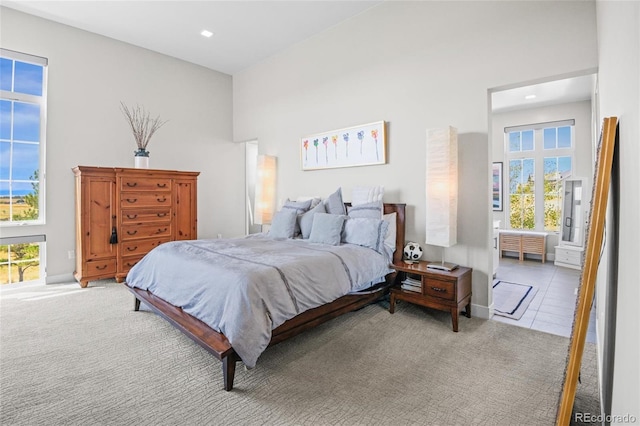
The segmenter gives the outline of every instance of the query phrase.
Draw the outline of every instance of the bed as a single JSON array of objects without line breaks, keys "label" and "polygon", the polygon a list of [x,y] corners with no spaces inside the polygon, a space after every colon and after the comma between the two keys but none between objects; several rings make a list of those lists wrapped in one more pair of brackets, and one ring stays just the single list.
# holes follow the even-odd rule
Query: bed
[{"label": "bed", "polygon": [[[360,308],[381,298],[393,283],[394,273],[386,262],[383,270],[375,263],[366,264],[372,271],[360,271],[348,261],[353,256],[363,259],[359,250],[371,250],[349,244],[334,247],[314,246],[307,242],[294,240],[278,241],[256,236],[223,241],[215,240],[200,240],[166,243],[155,249],[130,271],[126,284],[135,297],[134,309],[138,311],[142,302],[222,362],[224,389],[230,391],[233,387],[236,363],[240,361],[252,368],[260,353],[269,346],[276,344],[338,316]],[[405,204],[392,204],[384,203],[384,214],[395,213],[395,248],[392,261],[401,261],[404,242],[405,220]],[[191,281],[209,281],[204,287],[220,285],[231,288],[225,278],[249,292],[260,292],[260,298],[240,296],[211,297]],[[343,275],[357,275],[370,285],[351,279],[350,284],[334,285],[331,271],[340,267],[326,267],[337,258],[344,268]],[[184,265],[193,260],[210,264],[217,260],[228,268],[214,273],[200,271],[189,263],[189,274],[184,273]],[[291,260],[295,267],[286,263],[275,267],[263,261],[261,256],[272,256]],[[246,282],[236,283],[235,268],[243,257],[242,270],[248,270]],[[311,263],[316,263],[327,290],[317,291],[319,278],[311,268]],[[384,270],[382,280],[372,280],[363,273],[379,273]],[[246,250],[255,250],[255,259],[246,261]],[[252,309],[263,309],[266,315],[254,314]],[[295,278],[295,274],[308,274],[309,283],[295,283],[307,280],[307,275]],[[220,284],[214,284],[213,276],[224,279]],[[369,254],[365,257],[372,263],[376,256]],[[319,258],[309,257],[317,251]],[[277,280],[279,285],[270,285]],[[228,290],[233,295],[239,292]]]}]

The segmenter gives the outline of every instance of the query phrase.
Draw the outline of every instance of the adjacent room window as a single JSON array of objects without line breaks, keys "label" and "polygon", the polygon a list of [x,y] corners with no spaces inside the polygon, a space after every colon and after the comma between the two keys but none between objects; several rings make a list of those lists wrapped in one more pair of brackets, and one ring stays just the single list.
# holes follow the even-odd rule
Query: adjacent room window
[{"label": "adjacent room window", "polygon": [[44,144],[46,108],[46,59],[7,50],[0,48],[0,224],[4,225],[27,224],[32,223],[41,225],[44,221],[44,197],[42,193],[44,185]]},{"label": "adjacent room window", "polygon": [[564,180],[572,175],[574,150],[574,120],[563,121],[505,128],[505,143],[508,162],[508,180],[509,196],[507,200],[507,206],[509,225],[511,229],[559,232],[562,212],[562,188]]}]

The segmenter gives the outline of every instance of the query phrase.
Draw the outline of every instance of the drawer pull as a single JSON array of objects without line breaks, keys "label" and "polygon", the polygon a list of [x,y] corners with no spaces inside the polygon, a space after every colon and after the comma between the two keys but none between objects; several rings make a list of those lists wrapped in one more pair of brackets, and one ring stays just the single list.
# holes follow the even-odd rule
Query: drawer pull
[{"label": "drawer pull", "polygon": [[137,218],[137,214],[132,215],[128,214],[126,215],[128,219],[133,219]]},{"label": "drawer pull", "polygon": [[163,217],[167,216],[167,213],[157,213],[157,217]]},{"label": "drawer pull", "polygon": [[139,231],[135,230],[133,231],[127,231],[127,234],[130,235],[134,235]]},{"label": "drawer pull", "polygon": [[134,203],[137,202],[137,199],[133,198],[135,199],[131,199],[127,198],[126,201],[130,203]]},{"label": "drawer pull", "polygon": [[127,265],[128,267],[132,267],[138,262],[127,262],[126,266]]},{"label": "drawer pull", "polygon": [[162,203],[166,201],[168,199],[165,197],[161,198],[163,199],[157,198],[157,201],[161,203]]},{"label": "drawer pull", "polygon": [[133,247],[134,248],[130,247],[127,247],[127,250],[131,252],[132,251],[133,251],[137,250],[137,246]]},{"label": "drawer pull", "polygon": [[106,269],[108,265],[98,266],[96,264],[96,269],[98,270],[102,270]]},{"label": "drawer pull", "polygon": [[446,292],[446,289],[442,288],[434,287],[432,285],[431,289],[437,292]]},{"label": "drawer pull", "polygon": [[164,229],[160,229],[159,227],[158,232],[158,233],[162,233],[167,231],[167,230],[166,226]]},{"label": "drawer pull", "polygon": [[165,184],[164,182],[163,184],[157,183],[157,187],[162,188],[166,188],[167,186],[166,182]]},{"label": "drawer pull", "polygon": [[127,181],[127,186],[130,187],[135,187],[137,186],[137,182],[132,182],[134,183],[128,182]]}]

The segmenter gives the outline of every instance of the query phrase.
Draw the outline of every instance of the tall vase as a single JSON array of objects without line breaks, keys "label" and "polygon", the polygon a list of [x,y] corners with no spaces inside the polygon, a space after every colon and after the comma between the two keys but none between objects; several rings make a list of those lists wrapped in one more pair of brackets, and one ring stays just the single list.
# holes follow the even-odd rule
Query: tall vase
[{"label": "tall vase", "polygon": [[136,168],[147,169],[149,168],[149,151],[148,151],[143,148],[139,148],[138,151],[135,151],[135,158],[134,156],[135,163],[134,167]]}]

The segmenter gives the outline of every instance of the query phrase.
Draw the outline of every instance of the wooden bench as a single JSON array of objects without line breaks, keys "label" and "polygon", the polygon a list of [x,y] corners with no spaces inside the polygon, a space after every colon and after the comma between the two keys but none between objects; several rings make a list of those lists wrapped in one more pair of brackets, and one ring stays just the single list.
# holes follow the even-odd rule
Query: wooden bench
[{"label": "wooden bench", "polygon": [[503,251],[510,251],[518,253],[520,261],[524,261],[524,254],[532,254],[541,255],[542,263],[545,263],[546,255],[546,239],[547,233],[539,232],[516,231],[506,230],[500,230],[500,257],[503,258]]}]

